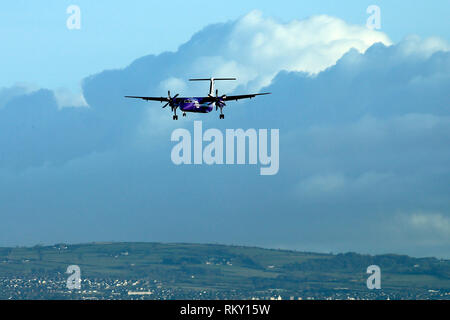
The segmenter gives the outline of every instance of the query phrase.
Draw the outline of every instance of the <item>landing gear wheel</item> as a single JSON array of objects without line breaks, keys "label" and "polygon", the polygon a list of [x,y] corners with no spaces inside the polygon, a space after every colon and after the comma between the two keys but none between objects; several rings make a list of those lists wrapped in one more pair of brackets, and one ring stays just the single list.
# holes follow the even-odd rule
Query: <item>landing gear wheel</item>
[{"label": "landing gear wheel", "polygon": [[173,120],[178,120],[178,116],[176,115],[174,115],[173,118]]},{"label": "landing gear wheel", "polygon": [[224,114],[220,114],[220,118],[219,116],[220,119],[224,119]]},{"label": "landing gear wheel", "polygon": [[186,113],[183,113],[183,117],[186,117]]}]

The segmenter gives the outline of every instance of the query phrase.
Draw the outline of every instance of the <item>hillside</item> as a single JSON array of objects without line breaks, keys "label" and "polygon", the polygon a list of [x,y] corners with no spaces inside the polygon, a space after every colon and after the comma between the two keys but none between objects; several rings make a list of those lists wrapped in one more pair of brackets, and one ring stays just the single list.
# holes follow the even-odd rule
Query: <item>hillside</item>
[{"label": "hillside", "polygon": [[[203,298],[227,298],[267,298],[279,295],[284,297],[345,298],[352,296],[358,298],[450,298],[450,261],[431,258],[413,258],[401,255],[384,255],[374,256],[351,253],[334,255],[222,245],[139,243],[91,243],[93,244],[41,246],[14,248],[0,248],[0,298],[104,298],[114,293],[111,288],[119,287],[117,298],[130,298],[129,291],[149,290],[154,292],[153,298]],[[64,273],[69,265],[79,265],[83,282],[84,296],[78,296],[64,287],[68,275]],[[382,290],[368,290],[366,284],[367,277],[366,270],[369,265],[378,265],[382,272]],[[93,290],[94,282],[98,288],[109,288],[109,290]],[[38,285],[46,280],[47,286]],[[19,282],[14,288],[12,280]],[[157,297],[157,292],[167,292]],[[16,294],[20,287],[21,295]]]}]

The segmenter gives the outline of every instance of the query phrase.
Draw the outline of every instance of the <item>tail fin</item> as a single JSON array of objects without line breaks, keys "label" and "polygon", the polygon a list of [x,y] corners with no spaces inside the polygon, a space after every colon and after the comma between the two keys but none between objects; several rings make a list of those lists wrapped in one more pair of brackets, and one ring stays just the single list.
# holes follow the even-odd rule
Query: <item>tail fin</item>
[{"label": "tail fin", "polygon": [[210,81],[210,86],[209,95],[214,95],[214,82],[217,80],[221,81],[226,80],[238,80],[235,78],[202,78],[200,79],[189,79],[189,81]]}]

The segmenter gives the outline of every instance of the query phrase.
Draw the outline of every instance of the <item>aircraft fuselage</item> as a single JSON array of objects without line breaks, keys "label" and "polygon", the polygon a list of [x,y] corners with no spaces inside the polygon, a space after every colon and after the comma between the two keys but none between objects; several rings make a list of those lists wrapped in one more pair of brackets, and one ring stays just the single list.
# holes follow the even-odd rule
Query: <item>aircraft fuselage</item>
[{"label": "aircraft fuselage", "polygon": [[184,112],[203,113],[207,113],[211,112],[214,108],[215,107],[215,103],[211,103],[211,101],[205,102],[205,98],[199,97],[193,97],[191,98],[180,98],[176,99],[176,104],[180,110]]}]

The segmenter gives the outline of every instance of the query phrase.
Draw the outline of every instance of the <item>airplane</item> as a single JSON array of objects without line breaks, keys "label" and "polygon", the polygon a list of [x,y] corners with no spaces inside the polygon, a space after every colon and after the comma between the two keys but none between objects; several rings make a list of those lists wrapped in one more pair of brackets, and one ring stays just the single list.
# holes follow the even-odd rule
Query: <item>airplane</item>
[{"label": "airplane", "polygon": [[[190,98],[179,97],[179,93],[172,97],[170,91],[168,91],[168,97],[152,97],[130,96],[124,96],[127,98],[141,99],[147,101],[154,101],[167,102],[162,108],[171,107],[173,114],[173,120],[178,120],[178,115],[175,113],[178,107],[183,113],[183,117],[186,117],[186,112],[197,113],[207,113],[212,112],[215,106],[216,111],[220,108],[220,114],[219,119],[224,119],[223,109],[226,105],[225,101],[239,100],[244,99],[251,99],[257,96],[271,94],[269,93],[262,93],[242,95],[237,95],[229,96],[225,95],[219,96],[218,90],[214,89],[215,81],[232,80],[236,80],[236,78],[211,78],[207,79],[189,79],[189,81],[210,81],[210,87],[208,97],[188,97]],[[215,97],[213,94],[215,90]]]}]

